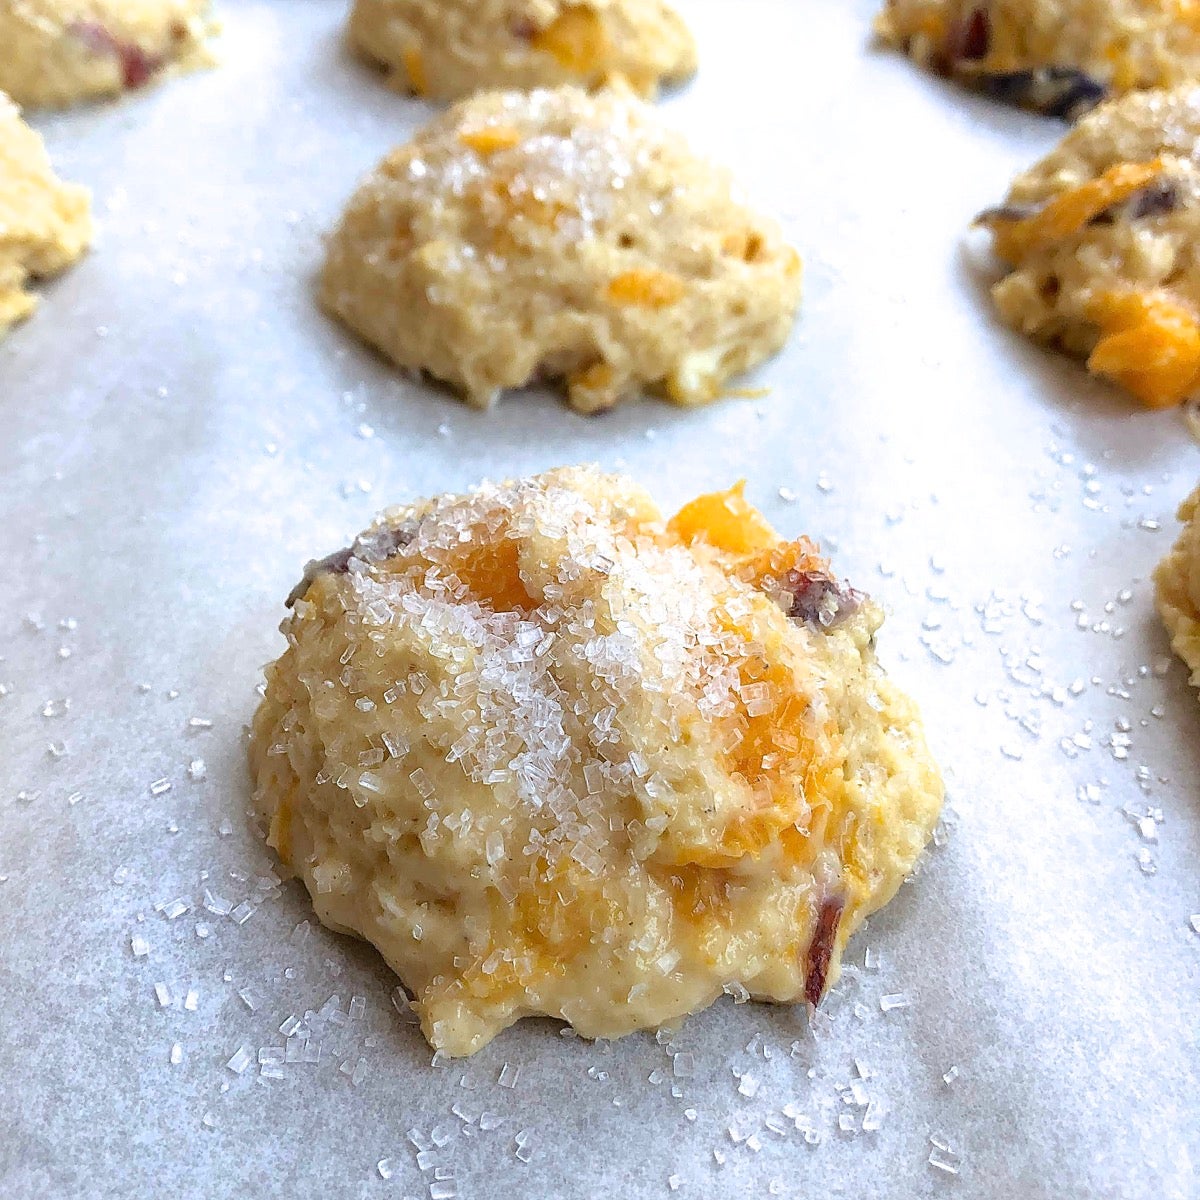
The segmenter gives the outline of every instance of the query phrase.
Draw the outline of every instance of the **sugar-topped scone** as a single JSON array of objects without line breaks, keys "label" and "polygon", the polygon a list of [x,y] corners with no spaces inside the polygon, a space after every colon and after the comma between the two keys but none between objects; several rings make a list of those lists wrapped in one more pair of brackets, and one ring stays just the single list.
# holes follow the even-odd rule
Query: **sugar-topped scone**
[{"label": "sugar-topped scone", "polygon": [[0,87],[23,106],[64,106],[83,100],[112,96],[145,85],[170,67],[186,68],[208,62],[204,41],[216,29],[208,14],[210,0],[0,0]]},{"label": "sugar-topped scone", "polygon": [[487,406],[503,391],[543,378],[564,379],[572,407],[582,411],[605,409],[642,388],[663,394],[681,405],[716,399],[729,377],[768,357],[785,342],[799,301],[801,264],[775,223],[751,211],[735,196],[728,174],[693,155],[681,137],[663,127],[652,109],[626,92],[563,90],[487,93],[463,101],[389,156],[359,187],[330,243],[320,291],[326,307],[400,366],[424,370],[455,387],[472,405]]},{"label": "sugar-topped scone", "polygon": [[696,52],[693,38],[677,12],[662,0],[588,0],[578,3],[562,0],[355,0],[349,23],[350,41],[362,55],[386,68],[392,85],[432,98],[453,99],[486,89],[530,89],[571,83],[588,89],[619,78],[645,96],[653,96],[661,83],[684,80],[696,70]]},{"label": "sugar-topped scone", "polygon": [[1194,391],[1200,381],[1200,177],[1196,156],[1200,127],[1200,85],[1132,94],[1103,105],[1080,121],[1053,152],[1014,182],[1002,207],[985,212],[978,220],[992,232],[996,253],[1010,270],[991,290],[997,307],[1006,323],[1036,339],[1086,359],[1090,371],[1116,381],[1149,407],[1173,406]]},{"label": "sugar-topped scone", "polygon": [[1171,86],[1200,79],[1200,5],[1194,0],[890,0],[875,22],[878,34],[923,65],[998,98],[1054,116],[1074,118],[1107,97],[1139,89]]},{"label": "sugar-topped scone", "polygon": [[817,1002],[836,976],[845,941],[868,914],[888,901],[915,864],[938,816],[943,790],[914,706],[881,672],[873,648],[882,613],[868,598],[840,583],[809,540],[784,541],[736,489],[696,499],[668,522],[631,480],[578,467],[389,510],[349,548],[311,565],[290,598],[286,652],[271,667],[250,743],[256,802],[283,863],[305,881],[322,922],[372,941],[409,989],[429,1042],[453,1056],[472,1053],[525,1014],[560,1017],[586,1037],[615,1037],[702,1010],[726,989],[777,1003]]},{"label": "sugar-topped scone", "polygon": [[1172,648],[1191,670],[1190,683],[1200,688],[1200,486],[1183,502],[1178,515],[1184,527],[1172,551],[1159,565],[1155,573],[1158,610],[1171,638]]},{"label": "sugar-topped scone", "polygon": [[18,109],[0,92],[0,335],[13,323],[29,315],[38,301],[26,288],[29,279],[55,275],[76,260],[91,241],[90,197],[86,188],[61,182],[55,175],[41,137],[22,121]]}]

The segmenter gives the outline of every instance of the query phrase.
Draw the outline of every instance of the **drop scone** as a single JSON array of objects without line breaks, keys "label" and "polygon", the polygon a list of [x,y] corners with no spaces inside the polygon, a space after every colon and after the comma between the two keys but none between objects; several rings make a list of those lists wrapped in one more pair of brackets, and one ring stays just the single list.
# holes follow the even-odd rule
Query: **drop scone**
[{"label": "drop scone", "polygon": [[1171,638],[1172,648],[1191,670],[1190,682],[1200,688],[1200,485],[1184,502],[1179,511],[1179,518],[1184,524],[1184,528],[1173,549],[1159,565],[1155,573],[1158,610]]},{"label": "drop scone", "polygon": [[25,289],[30,279],[56,275],[79,257],[91,240],[92,230],[88,189],[60,181],[54,172],[41,137],[22,121],[18,109],[0,92],[0,335],[13,323],[27,316],[36,307],[36,297]]},{"label": "drop scone", "polygon": [[1004,101],[1070,120],[1107,97],[1138,89],[1172,86],[1200,78],[1200,5],[1193,0],[890,0],[875,22],[881,39],[903,50],[922,65]]},{"label": "drop scone", "polygon": [[680,136],[664,128],[651,108],[623,90],[590,95],[573,87],[547,91],[486,93],[461,102],[388,157],[359,187],[330,242],[320,290],[326,307],[400,366],[422,369],[455,387],[468,402],[486,408],[501,392],[543,378],[564,379],[572,408],[587,412],[604,409],[644,387],[683,405],[716,399],[729,377],[773,354],[787,338],[799,300],[801,263],[774,223],[751,211],[735,196],[727,173],[694,156]]},{"label": "drop scone", "polygon": [[286,653],[270,667],[250,746],[256,798],[282,862],[306,882],[321,921],[374,942],[412,994],[427,1039],[450,1055],[470,1054],[523,1015],[558,1016],[587,1037],[615,1037],[707,1007],[724,989],[775,1002],[820,1001],[852,930],[891,897],[916,862],[939,813],[943,790],[914,706],[879,670],[872,645],[882,614],[866,597],[838,583],[810,541],[783,541],[735,489],[697,499],[666,523],[646,493],[627,479],[579,467],[389,510],[349,548],[311,565],[290,599]]},{"label": "drop scone", "polygon": [[662,0],[588,0],[584,3],[567,3],[562,0],[355,0],[349,23],[350,42],[362,55],[386,68],[393,86],[432,98],[453,99],[486,89],[527,89],[573,84],[589,88],[620,78],[643,95],[653,96],[661,83],[683,80],[696,71],[696,52],[693,38],[677,12]]},{"label": "drop scone", "polygon": [[145,85],[171,67],[185,68],[209,62],[204,41],[216,28],[208,13],[208,0],[0,0],[0,87],[24,106],[64,106],[83,100],[112,96]]},{"label": "drop scone", "polygon": [[1200,177],[1196,156],[1200,127],[1200,85],[1134,94],[1105,104],[1081,120],[1051,154],[1015,180],[1002,207],[985,212],[977,220],[992,232],[995,251],[1009,271],[991,290],[1003,321],[1035,339],[1087,360],[1088,369],[1123,386],[1149,408],[1175,405],[1195,391],[1200,381]]}]

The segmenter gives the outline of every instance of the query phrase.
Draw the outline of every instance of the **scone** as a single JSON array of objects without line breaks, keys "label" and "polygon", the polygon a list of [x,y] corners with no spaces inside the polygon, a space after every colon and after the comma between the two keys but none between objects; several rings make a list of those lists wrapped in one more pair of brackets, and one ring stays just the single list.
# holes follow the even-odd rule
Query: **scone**
[{"label": "scone", "polygon": [[1178,514],[1185,526],[1172,551],[1159,565],[1155,573],[1158,610],[1171,638],[1172,648],[1191,670],[1190,683],[1200,688],[1200,485],[1183,503]]},{"label": "scone", "polygon": [[186,67],[208,62],[204,46],[215,25],[208,16],[209,0],[0,0],[0,88],[24,106],[64,106],[83,100],[116,95],[144,85],[170,67]]},{"label": "scone", "polygon": [[282,862],[305,881],[322,922],[371,940],[407,986],[430,1044],[453,1056],[473,1053],[522,1015],[545,1014],[570,1022],[582,1036],[612,1038],[706,1008],[725,988],[779,1003],[821,1000],[852,930],[890,898],[917,861],[938,814],[943,791],[913,704],[883,676],[872,649],[882,613],[869,599],[838,582],[810,541],[783,541],[735,489],[695,500],[669,522],[632,481],[580,467],[389,510],[349,548],[311,565],[290,598],[286,653],[270,667],[250,743],[256,803]]},{"label": "scone", "polygon": [[86,188],[61,182],[55,175],[41,137],[23,122],[16,107],[0,92],[0,334],[32,311],[38,301],[25,287],[29,279],[54,275],[76,260],[91,241],[90,197]]},{"label": "scone", "polygon": [[1172,86],[1200,78],[1200,7],[1191,0],[889,0],[875,23],[879,35],[923,65],[1005,101],[1071,120],[1107,97],[1138,89]]},{"label": "scone", "polygon": [[995,250],[1009,271],[991,290],[1003,321],[1035,339],[1086,359],[1090,371],[1119,383],[1150,408],[1175,405],[1195,390],[1200,378],[1200,176],[1196,160],[1200,123],[1200,86],[1189,85],[1169,91],[1134,93],[1103,105],[1080,121],[1053,152],[1014,181],[1004,205],[977,218],[992,232]]},{"label": "scone", "polygon": [[696,50],[693,38],[679,15],[663,0],[587,0],[581,4],[559,0],[355,0],[349,23],[350,42],[364,57],[387,68],[391,85],[431,98],[454,99],[485,89],[530,89],[568,84],[592,88],[620,77],[642,95],[653,96],[661,83],[683,80],[696,71]]},{"label": "scone", "polygon": [[730,377],[776,352],[787,336],[800,298],[800,262],[775,225],[738,200],[726,173],[694,156],[680,136],[662,127],[653,109],[626,92],[562,90],[486,93],[460,103],[391,155],[360,185],[330,242],[320,290],[325,306],[401,367],[419,368],[452,385],[470,403],[485,408],[504,390],[545,378],[564,379],[572,407],[587,412],[603,409],[644,388],[688,406],[714,400]]}]

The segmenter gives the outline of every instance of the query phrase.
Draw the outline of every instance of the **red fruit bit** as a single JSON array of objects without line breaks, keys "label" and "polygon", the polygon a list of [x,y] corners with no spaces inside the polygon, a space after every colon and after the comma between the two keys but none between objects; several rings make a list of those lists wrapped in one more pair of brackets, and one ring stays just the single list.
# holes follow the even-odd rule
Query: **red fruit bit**
[{"label": "red fruit bit", "polygon": [[834,578],[820,572],[793,569],[788,570],[779,582],[791,600],[787,615],[794,621],[801,622],[818,631],[831,628],[857,610],[866,597],[854,589],[840,585]]},{"label": "red fruit bit", "polygon": [[978,7],[971,11],[965,22],[958,26],[951,36],[950,54],[952,59],[960,61],[977,61],[985,58],[990,47],[990,20],[986,8]]},{"label": "red fruit bit", "polygon": [[149,54],[133,43],[120,40],[101,24],[90,21],[74,22],[67,31],[95,54],[115,57],[120,61],[123,86],[128,89],[134,89],[147,83],[163,65],[163,57]]},{"label": "red fruit bit", "polygon": [[805,965],[805,998],[814,1007],[818,1005],[824,993],[839,924],[844,908],[844,899],[840,897],[826,897],[822,902],[818,911],[815,931],[807,953]]}]

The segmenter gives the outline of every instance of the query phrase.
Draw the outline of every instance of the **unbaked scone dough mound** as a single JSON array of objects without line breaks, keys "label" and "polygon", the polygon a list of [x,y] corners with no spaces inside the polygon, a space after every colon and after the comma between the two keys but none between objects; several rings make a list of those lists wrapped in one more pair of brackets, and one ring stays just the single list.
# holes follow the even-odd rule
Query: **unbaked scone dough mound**
[{"label": "unbaked scone dough mound", "polygon": [[995,250],[1010,270],[991,290],[1000,314],[1008,324],[1036,339],[1086,359],[1090,371],[1117,382],[1150,407],[1174,406],[1200,385],[1200,171],[1196,160],[1200,125],[1200,85],[1130,95],[1097,108],[1072,129],[1053,152],[1014,182],[1004,205],[978,218],[993,234]]},{"label": "unbaked scone dough mound", "polygon": [[928,68],[957,79],[998,99],[1071,120],[1108,96],[1139,89],[1172,86],[1200,78],[1200,8],[1191,0],[888,0],[875,25],[880,37]]},{"label": "unbaked scone dough mound", "polygon": [[565,469],[388,511],[348,549],[311,565],[291,598],[287,651],[270,667],[250,746],[257,804],[282,861],[305,881],[322,922],[371,940],[406,984],[430,1044],[452,1055],[470,1054],[525,1014],[561,1017],[587,1037],[614,1037],[702,1010],[726,988],[775,1002],[817,1001],[837,974],[843,944],[865,917],[888,900],[915,864],[937,818],[943,791],[913,704],[882,675],[872,645],[882,614],[867,598],[839,584],[810,541],[783,541],[736,490],[695,500],[667,524],[645,492],[628,480],[587,469]]},{"label": "unbaked scone dough mound", "polygon": [[529,89],[569,84],[591,88],[619,78],[643,95],[653,96],[661,83],[686,79],[697,69],[694,39],[678,14],[664,0],[586,0],[580,4],[558,0],[355,0],[349,23],[350,41],[364,56],[388,69],[391,84],[430,98],[453,99],[486,89]]},{"label": "unbaked scone dough mound", "polygon": [[1184,528],[1172,551],[1159,565],[1155,573],[1158,610],[1171,638],[1172,648],[1191,670],[1190,683],[1200,688],[1200,485],[1196,490],[1184,501],[1179,511],[1179,518],[1184,524]]},{"label": "unbaked scone dough mound", "polygon": [[204,40],[216,29],[208,14],[209,0],[0,0],[0,88],[24,106],[64,106],[83,100],[116,95],[148,83],[170,67],[186,68],[208,62]]},{"label": "unbaked scone dough mound", "polygon": [[358,189],[330,243],[322,283],[323,304],[399,365],[423,370],[455,387],[472,405],[489,406],[502,391],[542,378],[565,378],[570,404],[581,412],[605,409],[644,386],[684,405],[716,399],[728,378],[776,352],[786,339],[799,301],[801,264],[776,224],[749,210],[734,194],[727,174],[695,156],[680,136],[663,128],[653,110],[626,92],[563,90],[487,93],[463,101],[389,156]]},{"label": "unbaked scone dough mound", "polygon": [[0,92],[0,334],[32,311],[38,301],[25,287],[29,279],[55,275],[79,257],[91,240],[90,196],[86,188],[61,182],[55,175],[41,137],[23,122],[16,107]]}]

